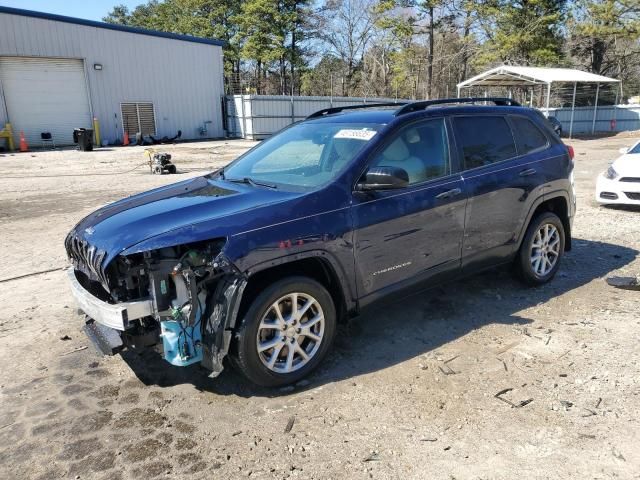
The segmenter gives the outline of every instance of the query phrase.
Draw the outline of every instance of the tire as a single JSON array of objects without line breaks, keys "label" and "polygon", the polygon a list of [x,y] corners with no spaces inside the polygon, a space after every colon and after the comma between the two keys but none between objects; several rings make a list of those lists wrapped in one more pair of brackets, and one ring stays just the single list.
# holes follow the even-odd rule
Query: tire
[{"label": "tire", "polygon": [[[267,387],[276,387],[294,383],[306,376],[316,368],[326,355],[330,348],[334,338],[336,327],[336,310],[331,296],[321,284],[307,277],[289,277],[275,283],[261,292],[250,305],[236,333],[236,347],[231,355],[234,367],[253,383]],[[292,307],[294,300],[298,307],[298,312],[307,308],[301,316],[292,317]]]},{"label": "tire", "polygon": [[[565,233],[563,224],[560,218],[552,212],[546,212],[534,218],[529,225],[516,259],[516,265],[520,278],[527,284],[534,286],[542,285],[550,281],[558,271],[565,246]],[[536,245],[542,245],[542,253],[540,247],[536,249]]]}]

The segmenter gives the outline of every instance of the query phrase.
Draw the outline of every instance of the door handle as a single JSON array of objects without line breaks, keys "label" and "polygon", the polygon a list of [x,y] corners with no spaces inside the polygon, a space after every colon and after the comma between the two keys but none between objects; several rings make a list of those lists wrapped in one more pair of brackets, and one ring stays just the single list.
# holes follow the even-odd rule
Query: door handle
[{"label": "door handle", "polygon": [[436,195],[435,199],[445,199],[453,197],[458,195],[462,193],[462,192],[460,188],[456,188],[449,190]]},{"label": "door handle", "polygon": [[533,168],[529,168],[531,169],[526,169],[520,172],[519,175],[522,177],[534,175],[536,172],[537,171]]}]

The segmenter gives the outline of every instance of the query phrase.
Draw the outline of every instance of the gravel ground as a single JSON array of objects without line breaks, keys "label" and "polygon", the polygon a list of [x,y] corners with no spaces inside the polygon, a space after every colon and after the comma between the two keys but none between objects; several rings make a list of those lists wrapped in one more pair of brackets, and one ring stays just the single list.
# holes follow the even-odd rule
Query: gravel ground
[{"label": "gravel ground", "polygon": [[82,319],[77,314],[61,268],[67,265],[62,244],[66,232],[81,218],[105,202],[220,167],[253,144],[246,141],[201,142],[160,148],[173,154],[180,176],[154,176],[138,164],[144,161],[141,147],[103,149],[90,153],[63,151],[0,155],[4,175],[0,181],[0,248],[4,255],[0,267],[0,479],[51,478],[242,478],[389,479],[640,478],[640,351],[640,293],[615,289],[605,283],[606,276],[640,274],[640,209],[598,207],[593,200],[595,178],[635,137],[627,134],[604,138],[574,141],[579,208],[574,228],[574,249],[566,257],[554,282],[539,289],[524,288],[505,271],[485,273],[382,307],[340,329],[335,347],[319,371],[295,387],[269,391],[251,386],[229,368],[213,381],[195,367],[175,369],[152,354],[98,357],[81,331]]}]

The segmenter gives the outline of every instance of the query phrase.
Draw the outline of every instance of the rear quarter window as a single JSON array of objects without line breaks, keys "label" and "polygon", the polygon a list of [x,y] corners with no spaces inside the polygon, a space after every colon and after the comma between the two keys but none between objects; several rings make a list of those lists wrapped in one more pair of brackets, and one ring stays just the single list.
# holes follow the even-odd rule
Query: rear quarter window
[{"label": "rear quarter window", "polygon": [[457,142],[461,145],[464,159],[464,166],[466,170],[488,165],[515,157],[517,154],[512,132],[505,118],[500,116],[487,116],[480,115],[469,117],[454,117],[454,129]]},{"label": "rear quarter window", "polygon": [[546,147],[548,143],[548,139],[536,124],[527,118],[518,116],[512,116],[510,118],[514,128],[514,132],[519,153],[521,155]]}]

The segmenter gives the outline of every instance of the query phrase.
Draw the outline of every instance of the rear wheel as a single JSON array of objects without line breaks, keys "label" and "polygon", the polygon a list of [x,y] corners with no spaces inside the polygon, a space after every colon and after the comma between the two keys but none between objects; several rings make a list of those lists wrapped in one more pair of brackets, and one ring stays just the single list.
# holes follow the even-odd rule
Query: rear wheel
[{"label": "rear wheel", "polygon": [[528,228],[524,238],[516,261],[519,273],[523,281],[531,285],[541,285],[551,280],[559,269],[560,261],[564,251],[565,243],[565,236],[564,227],[559,217],[551,212],[546,212],[533,219]]},{"label": "rear wheel", "polygon": [[233,358],[234,365],[250,380],[259,385],[273,387],[297,382],[316,368],[328,351],[333,340],[336,324],[335,306],[330,295],[322,285],[315,281],[305,277],[292,277],[277,282],[266,289],[252,302],[237,332],[237,348]]}]

